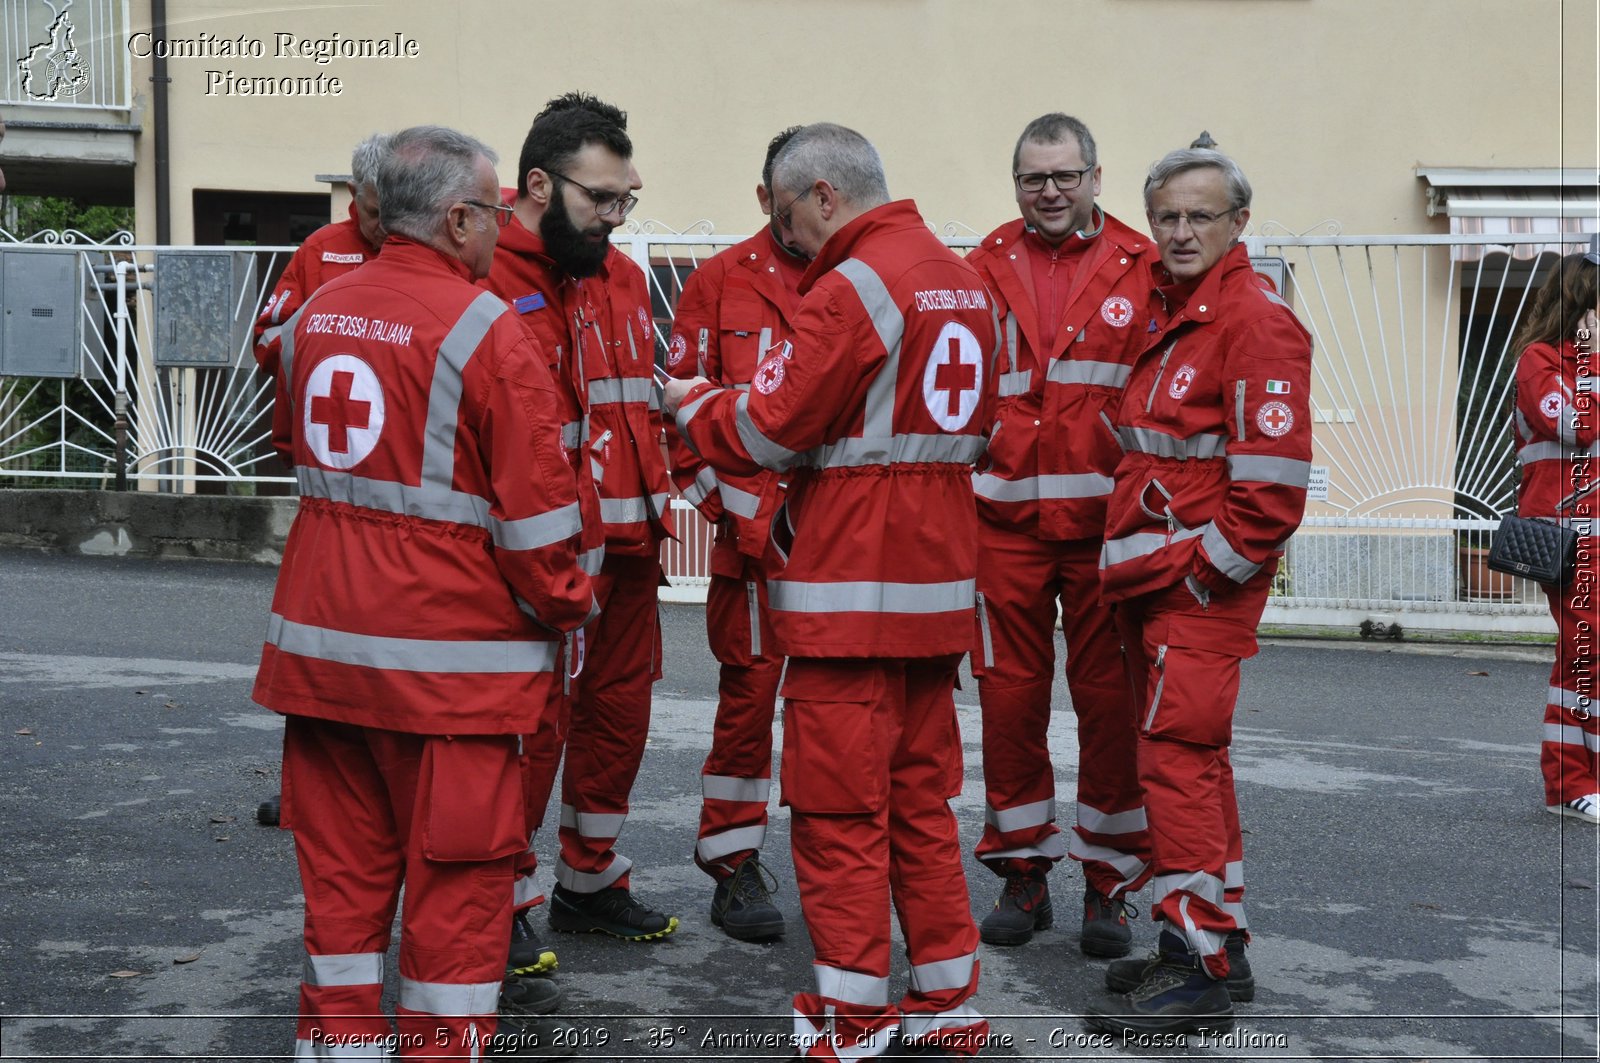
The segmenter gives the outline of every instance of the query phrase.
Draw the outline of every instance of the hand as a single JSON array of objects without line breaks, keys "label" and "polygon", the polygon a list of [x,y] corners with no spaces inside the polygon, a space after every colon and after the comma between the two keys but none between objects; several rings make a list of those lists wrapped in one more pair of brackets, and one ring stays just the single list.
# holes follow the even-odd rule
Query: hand
[{"label": "hand", "polygon": [[663,384],[663,405],[664,411],[668,417],[675,417],[678,409],[689,392],[699,385],[709,383],[705,377],[696,377],[691,379],[685,380],[674,378],[667,381]]},{"label": "hand", "polygon": [[1595,310],[1587,310],[1581,320],[1576,331],[1576,339],[1578,343],[1586,344],[1589,350],[1594,350],[1599,345],[1600,319],[1597,315]]}]

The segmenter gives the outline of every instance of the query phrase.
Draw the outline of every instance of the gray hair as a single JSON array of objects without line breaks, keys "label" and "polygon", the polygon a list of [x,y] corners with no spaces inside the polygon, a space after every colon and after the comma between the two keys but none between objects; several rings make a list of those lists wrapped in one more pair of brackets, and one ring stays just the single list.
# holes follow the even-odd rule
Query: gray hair
[{"label": "gray hair", "polygon": [[1013,155],[1013,172],[1018,168],[1021,148],[1024,143],[1057,144],[1066,143],[1069,136],[1076,139],[1085,165],[1092,168],[1097,165],[1097,151],[1095,141],[1087,127],[1080,119],[1058,112],[1052,112],[1034,119],[1026,126],[1016,142]]},{"label": "gray hair", "polygon": [[393,134],[378,166],[377,183],[381,223],[387,232],[430,243],[436,238],[448,207],[477,193],[476,161],[481,155],[493,165],[499,157],[483,143],[463,133],[442,126],[417,126]]},{"label": "gray hair", "polygon": [[354,150],[351,159],[351,182],[358,190],[362,189],[375,188],[379,164],[389,148],[389,136],[381,133],[373,133],[358,144]]},{"label": "gray hair", "polygon": [[1172,151],[1151,165],[1144,187],[1144,200],[1147,210],[1151,207],[1152,193],[1174,176],[1192,170],[1206,168],[1216,169],[1224,175],[1230,209],[1244,209],[1250,207],[1252,196],[1251,185],[1236,162],[1230,157],[1213,149],[1187,148]]},{"label": "gray hair", "polygon": [[775,157],[773,168],[773,183],[790,193],[810,187],[816,180],[824,180],[834,187],[843,199],[862,209],[871,209],[890,200],[881,157],[872,144],[856,131],[832,123],[818,123],[799,128]]}]

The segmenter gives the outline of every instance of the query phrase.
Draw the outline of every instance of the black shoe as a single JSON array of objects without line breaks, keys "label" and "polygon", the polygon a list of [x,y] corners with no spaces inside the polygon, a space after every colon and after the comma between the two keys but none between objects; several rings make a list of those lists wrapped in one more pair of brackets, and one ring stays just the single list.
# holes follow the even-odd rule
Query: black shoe
[{"label": "black shoe", "polygon": [[499,999],[499,1012],[502,1017],[521,1017],[552,1014],[559,1011],[564,1000],[564,995],[559,985],[553,978],[546,976],[510,977],[503,982]]},{"label": "black shoe", "polygon": [[[1227,935],[1225,945],[1230,967],[1226,985],[1230,999],[1235,1002],[1245,1003],[1254,1000],[1255,984],[1245,949],[1245,935],[1243,930],[1234,930]],[[1132,991],[1145,979],[1150,968],[1160,962],[1160,953],[1156,952],[1142,959],[1117,960],[1108,966],[1105,978],[1106,988],[1114,992],[1125,993]]]},{"label": "black shoe", "polygon": [[1080,943],[1080,950],[1089,956],[1112,958],[1125,956],[1131,951],[1132,933],[1127,921],[1129,915],[1138,915],[1122,897],[1110,898],[1088,886],[1085,894],[1083,919]]},{"label": "black shoe", "polygon": [[531,925],[529,917],[530,908],[514,912],[511,930],[511,940],[507,963],[508,976],[549,974],[558,968],[558,960],[554,951],[540,942]]},{"label": "black shoe", "polygon": [[1004,888],[993,909],[980,923],[980,937],[983,942],[995,945],[1015,946],[1027,943],[1035,931],[1047,929],[1053,925],[1053,912],[1045,872],[1032,868],[1025,872],[1006,872]]},{"label": "black shoe", "polygon": [[508,979],[502,986],[498,1004],[499,1015],[495,1035],[485,1057],[557,1060],[574,1058],[580,1034],[576,1027],[554,1016],[562,1003],[563,993],[550,977]]},{"label": "black shoe", "polygon": [[743,941],[763,940],[782,936],[785,930],[784,916],[770,900],[777,882],[759,861],[758,856],[753,854],[738,864],[730,878],[717,882],[710,911],[711,922],[735,939]]},{"label": "black shoe", "polygon": [[1146,969],[1145,977],[1132,991],[1121,996],[1109,1008],[1091,1008],[1084,1020],[1091,1030],[1119,1035],[1140,1034],[1178,1034],[1211,1030],[1227,1031],[1233,1027],[1234,1018],[1227,988],[1223,983],[1208,976],[1198,954],[1187,950],[1187,942],[1169,929],[1161,934],[1159,959]]},{"label": "black shoe", "polygon": [[258,824],[265,826],[280,826],[281,806],[281,794],[276,794],[258,805],[256,816]]},{"label": "black shoe", "polygon": [[560,933],[602,933],[628,940],[654,940],[666,937],[678,928],[678,918],[652,909],[635,899],[628,889],[613,887],[593,893],[578,893],[557,885],[553,891],[549,906],[549,926]]}]

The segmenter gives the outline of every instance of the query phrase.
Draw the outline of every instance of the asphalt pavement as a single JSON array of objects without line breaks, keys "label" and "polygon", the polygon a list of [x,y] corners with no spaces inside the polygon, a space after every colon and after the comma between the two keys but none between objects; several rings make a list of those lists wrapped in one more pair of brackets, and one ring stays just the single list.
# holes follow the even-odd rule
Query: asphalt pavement
[{"label": "asphalt pavement", "polygon": [[[1257,994],[1228,1038],[1141,1045],[1087,1032],[1080,1014],[1105,1000],[1102,965],[1076,949],[1081,876],[1069,861],[1051,877],[1058,924],[1021,949],[984,948],[978,1006],[994,1024],[986,1057],[1043,1060],[1103,1058],[1510,1060],[1597,1059],[1600,831],[1543,812],[1536,747],[1551,650],[1276,641],[1247,663],[1233,749],[1243,824]],[[256,802],[276,791],[282,722],[248,700],[276,570],[229,562],[114,560],[0,550],[0,833],[5,845],[0,911],[0,1059],[274,1059],[292,1051],[302,899],[289,834],[254,824]],[[787,1051],[765,1047],[788,1032],[790,995],[811,985],[810,951],[791,878],[786,812],[774,804],[764,860],[777,875],[790,933],[777,944],[737,944],[709,925],[710,882],[692,863],[701,763],[708,748],[717,679],[698,606],[663,606],[666,677],[656,688],[650,741],[620,850],[635,859],[635,891],[683,921],[672,938],[651,945],[551,934],[585,1059],[772,1059]],[[981,730],[971,680],[957,696],[966,756],[966,787],[957,801],[975,916],[992,905],[999,881],[969,857],[982,825]],[[1070,809],[1077,753],[1069,701],[1059,682],[1052,739],[1061,804]],[[1135,922],[1137,950],[1153,946],[1155,932],[1144,918]],[[904,985],[905,958],[897,957],[893,984]]]}]

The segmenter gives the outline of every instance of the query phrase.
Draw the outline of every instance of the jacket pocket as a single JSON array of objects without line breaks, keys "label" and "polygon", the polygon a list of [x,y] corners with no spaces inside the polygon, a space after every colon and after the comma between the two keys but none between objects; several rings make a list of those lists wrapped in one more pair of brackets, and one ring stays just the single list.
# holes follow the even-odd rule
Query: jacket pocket
[{"label": "jacket pocket", "polygon": [[418,798],[426,804],[420,810],[423,854],[429,859],[442,862],[484,862],[524,852],[527,840],[521,775],[514,736],[488,735],[484,736],[435,736],[427,742],[419,769]]},{"label": "jacket pocket", "polygon": [[791,658],[782,688],[784,732],[781,765],[781,802],[798,812],[825,814],[864,814],[879,811],[888,799],[887,739],[884,735],[879,704],[884,680],[878,667],[868,662],[837,660],[822,662]]}]

